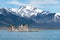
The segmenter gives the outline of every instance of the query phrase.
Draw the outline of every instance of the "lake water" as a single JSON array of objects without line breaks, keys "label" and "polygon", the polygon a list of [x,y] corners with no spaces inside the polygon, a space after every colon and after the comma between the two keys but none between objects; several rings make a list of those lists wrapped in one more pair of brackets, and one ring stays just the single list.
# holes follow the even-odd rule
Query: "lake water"
[{"label": "lake water", "polygon": [[60,30],[40,30],[40,32],[9,32],[5,30],[1,30],[0,33],[0,40],[60,40]]}]

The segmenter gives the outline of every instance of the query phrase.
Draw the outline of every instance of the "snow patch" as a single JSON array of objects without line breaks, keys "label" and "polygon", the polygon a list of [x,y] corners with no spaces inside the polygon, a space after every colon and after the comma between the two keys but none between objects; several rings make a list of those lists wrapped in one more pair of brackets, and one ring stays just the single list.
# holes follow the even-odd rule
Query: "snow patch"
[{"label": "snow patch", "polygon": [[17,10],[17,8],[11,8],[10,10],[14,12],[18,11]]}]

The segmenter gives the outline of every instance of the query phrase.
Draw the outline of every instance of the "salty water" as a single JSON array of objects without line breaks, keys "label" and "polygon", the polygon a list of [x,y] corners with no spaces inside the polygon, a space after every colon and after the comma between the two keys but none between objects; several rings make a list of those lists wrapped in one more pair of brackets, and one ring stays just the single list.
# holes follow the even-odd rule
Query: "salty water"
[{"label": "salty water", "polygon": [[0,40],[60,40],[60,30],[41,30],[38,32],[9,32],[5,30],[0,30]]}]

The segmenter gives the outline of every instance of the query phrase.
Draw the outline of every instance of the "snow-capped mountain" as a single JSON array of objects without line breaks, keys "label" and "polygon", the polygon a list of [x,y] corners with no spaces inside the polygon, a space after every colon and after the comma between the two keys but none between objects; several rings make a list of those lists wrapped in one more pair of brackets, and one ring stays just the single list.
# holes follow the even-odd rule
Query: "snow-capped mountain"
[{"label": "snow-capped mountain", "polygon": [[51,13],[48,11],[42,10],[34,7],[26,6],[22,6],[19,8],[0,8],[0,26],[4,25],[7,26],[5,25],[10,26],[12,24],[16,26],[20,25],[21,24],[27,24],[33,27],[37,27],[35,26],[42,28],[55,28],[59,27],[60,29],[60,13]]},{"label": "snow-capped mountain", "polygon": [[42,15],[48,15],[50,13],[48,11],[44,11],[37,8],[32,7],[28,6],[22,6],[22,8],[21,6],[17,12],[16,11],[17,15],[19,15],[23,17],[28,17],[28,18],[34,15],[34,16],[38,16],[36,15],[42,13]]},{"label": "snow-capped mountain", "polygon": [[54,20],[60,22],[60,13],[56,13],[54,17]]},{"label": "snow-capped mountain", "polygon": [[28,18],[34,15],[35,16],[37,16],[37,14],[40,14],[44,16],[49,14],[51,12],[47,11],[44,11],[34,7],[26,6],[22,6],[18,9],[19,8],[12,8],[6,9],[11,12],[15,12],[16,14],[17,15],[23,17],[28,17]]},{"label": "snow-capped mountain", "polygon": [[36,16],[38,14],[36,13],[40,13],[44,10],[40,10],[36,8],[28,6],[22,6],[18,9],[10,9],[13,11],[14,10],[15,13],[16,11],[16,14],[21,16],[24,17],[30,17],[34,15]]}]

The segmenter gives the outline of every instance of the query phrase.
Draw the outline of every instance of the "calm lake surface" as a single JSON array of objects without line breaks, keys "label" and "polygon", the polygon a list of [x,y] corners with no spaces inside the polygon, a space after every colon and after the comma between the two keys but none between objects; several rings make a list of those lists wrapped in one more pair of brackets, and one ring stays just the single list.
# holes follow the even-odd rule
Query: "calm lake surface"
[{"label": "calm lake surface", "polygon": [[0,40],[60,40],[60,30],[40,30],[40,32],[9,32],[5,30],[0,30]]}]

